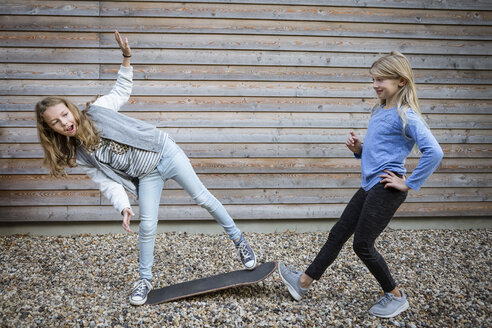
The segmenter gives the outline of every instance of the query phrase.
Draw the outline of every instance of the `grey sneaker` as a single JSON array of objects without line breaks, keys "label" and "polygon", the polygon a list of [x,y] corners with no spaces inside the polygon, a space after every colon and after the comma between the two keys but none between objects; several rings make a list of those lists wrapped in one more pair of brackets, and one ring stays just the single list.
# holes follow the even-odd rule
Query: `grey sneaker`
[{"label": "grey sneaker", "polygon": [[241,261],[247,270],[253,270],[256,266],[257,263],[255,255],[252,249],[246,240],[243,234],[241,234],[241,236],[239,240],[235,243],[235,245],[239,253],[241,260]]},{"label": "grey sneaker", "polygon": [[130,296],[130,304],[135,305],[141,305],[145,303],[146,302],[148,293],[152,290],[152,284],[146,279],[142,279],[135,283],[134,287]]},{"label": "grey sneaker", "polygon": [[370,308],[369,313],[376,316],[384,318],[391,318],[399,314],[408,309],[409,305],[406,296],[403,291],[400,290],[402,297],[397,297],[390,293],[386,293],[377,301],[375,305]]},{"label": "grey sneaker", "polygon": [[302,288],[299,280],[302,273],[297,271],[291,270],[285,266],[282,262],[278,262],[278,270],[281,278],[284,283],[287,287],[291,295],[294,299],[298,301],[307,293],[308,289]]}]

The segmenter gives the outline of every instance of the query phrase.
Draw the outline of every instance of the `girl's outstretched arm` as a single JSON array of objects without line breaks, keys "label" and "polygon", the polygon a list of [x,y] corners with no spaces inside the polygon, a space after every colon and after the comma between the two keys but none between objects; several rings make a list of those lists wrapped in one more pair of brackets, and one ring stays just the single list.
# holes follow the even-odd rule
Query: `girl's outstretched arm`
[{"label": "girl's outstretched arm", "polygon": [[110,93],[97,99],[94,103],[95,105],[111,109],[117,111],[127,102],[131,94],[133,83],[133,70],[130,64],[131,51],[128,40],[126,37],[123,42],[121,35],[115,30],[115,38],[119,45],[122,52],[123,62],[118,72],[118,77],[116,82]]},{"label": "girl's outstretched arm", "polygon": [[423,184],[438,167],[443,157],[443,152],[439,144],[429,129],[424,123],[422,119],[410,110],[407,111],[408,123],[406,129],[405,134],[414,139],[422,154],[417,166],[407,180],[406,185],[412,189],[418,191]]}]

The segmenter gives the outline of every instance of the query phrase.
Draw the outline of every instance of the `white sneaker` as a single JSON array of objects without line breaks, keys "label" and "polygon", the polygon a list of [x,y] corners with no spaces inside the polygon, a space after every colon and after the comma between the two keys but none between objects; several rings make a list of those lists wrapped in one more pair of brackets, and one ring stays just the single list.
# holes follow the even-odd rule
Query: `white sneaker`
[{"label": "white sneaker", "polygon": [[402,290],[400,292],[402,296],[397,298],[394,294],[390,293],[385,293],[376,303],[369,311],[370,314],[380,317],[385,318],[391,318],[399,314],[408,309],[409,305],[406,296]]},{"label": "white sneaker", "polygon": [[256,257],[252,249],[249,244],[245,239],[243,234],[241,234],[241,236],[237,243],[235,243],[235,245],[239,253],[241,261],[247,270],[253,270],[256,266],[257,262]]},{"label": "white sneaker", "polygon": [[284,283],[288,289],[289,292],[294,299],[298,301],[307,293],[308,289],[300,287],[300,277],[302,274],[302,272],[292,270],[286,267],[282,262],[278,262],[278,270],[281,278]]},{"label": "white sneaker", "polygon": [[145,279],[142,279],[135,283],[135,284],[129,299],[130,300],[130,304],[135,305],[141,305],[145,303],[147,299],[147,296],[150,291],[153,287],[149,280]]}]

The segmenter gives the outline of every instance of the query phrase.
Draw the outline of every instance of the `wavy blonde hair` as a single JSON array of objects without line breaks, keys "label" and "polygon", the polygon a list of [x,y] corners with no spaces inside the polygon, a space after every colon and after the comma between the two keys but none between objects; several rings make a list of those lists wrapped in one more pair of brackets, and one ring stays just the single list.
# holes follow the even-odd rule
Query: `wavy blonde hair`
[{"label": "wavy blonde hair", "polygon": [[[87,103],[86,109],[82,111],[74,104],[67,99],[61,97],[51,96],[45,98],[37,103],[35,107],[37,124],[37,129],[40,141],[44,151],[44,164],[49,168],[52,175],[57,176],[61,176],[65,175],[64,168],[76,166],[75,159],[77,145],[82,145],[85,149],[90,150],[96,148],[99,141],[99,133],[94,126],[93,122],[87,115],[86,111],[94,100]],[[50,107],[61,103],[65,104],[72,114],[77,124],[77,128],[75,137],[67,137],[56,132],[45,122],[43,114]]]},{"label": "wavy blonde hair", "polygon": [[[406,112],[408,108],[411,108],[422,120],[425,124],[419,105],[412,69],[409,61],[404,55],[396,51],[392,51],[391,53],[380,58],[373,63],[370,69],[370,74],[377,77],[393,79],[398,79],[403,78],[406,82],[404,86],[400,87],[396,94],[397,106],[398,113],[403,123],[403,129],[402,133],[406,138],[405,131],[407,120]],[[386,100],[380,100],[380,105],[384,105]]]}]

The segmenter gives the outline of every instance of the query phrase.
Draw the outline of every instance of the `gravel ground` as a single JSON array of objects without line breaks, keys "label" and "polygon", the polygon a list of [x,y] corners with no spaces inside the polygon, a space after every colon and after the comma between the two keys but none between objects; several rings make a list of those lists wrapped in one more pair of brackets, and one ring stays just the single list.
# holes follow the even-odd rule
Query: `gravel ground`
[{"label": "gravel ground", "polygon": [[[366,312],[379,295],[380,290],[375,280],[351,249],[350,239],[333,265],[300,303],[292,300],[276,272],[264,281],[255,285],[231,289],[180,301],[151,306],[132,307],[128,301],[129,292],[138,275],[138,240],[136,235],[124,234],[100,235],[83,235],[68,237],[49,237],[18,235],[0,237],[1,255],[0,326],[6,327],[296,327],[492,327],[491,259],[490,252],[492,230],[388,230],[379,238],[378,248],[383,254],[401,288],[408,293],[410,309],[393,319],[382,319],[371,316]],[[209,235],[177,233],[157,234],[154,270],[154,286],[161,287],[183,281],[229,271],[241,269],[237,254],[225,235]],[[305,269],[327,237],[327,233],[296,233],[287,232],[273,234],[251,233],[247,236],[261,262],[281,259],[289,266]]]}]

